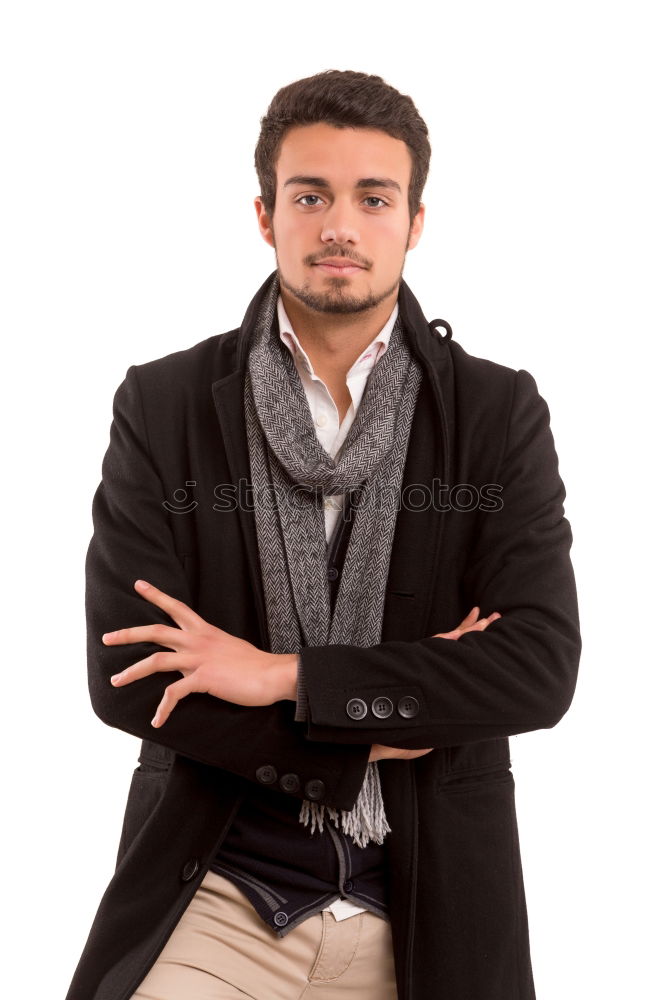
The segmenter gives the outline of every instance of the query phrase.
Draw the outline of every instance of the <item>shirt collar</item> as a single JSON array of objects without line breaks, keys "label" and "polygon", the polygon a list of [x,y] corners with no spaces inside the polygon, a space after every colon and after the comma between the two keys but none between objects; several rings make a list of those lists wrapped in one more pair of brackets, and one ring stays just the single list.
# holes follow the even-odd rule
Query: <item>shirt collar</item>
[{"label": "shirt collar", "polygon": [[[348,371],[347,379],[361,374],[366,375],[370,368],[374,366],[388,347],[389,340],[398,315],[398,304],[396,300],[393,310],[386,323],[372,343],[365,348]],[[277,301],[277,314],[281,340],[288,348],[296,361],[300,361],[311,377],[315,376],[312,365],[295,332],[285,310],[281,295],[279,295]]]}]

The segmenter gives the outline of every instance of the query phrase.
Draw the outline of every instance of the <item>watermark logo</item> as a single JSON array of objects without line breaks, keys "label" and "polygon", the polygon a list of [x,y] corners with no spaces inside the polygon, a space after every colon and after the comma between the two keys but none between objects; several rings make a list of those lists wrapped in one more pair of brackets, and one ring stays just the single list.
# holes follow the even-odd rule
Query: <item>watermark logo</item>
[{"label": "watermark logo", "polygon": [[[474,484],[468,483],[446,484],[436,477],[429,484],[413,483],[405,484],[397,490],[381,489],[375,485],[360,484],[350,494],[349,504],[343,516],[351,518],[353,512],[369,505],[379,511],[407,510],[413,512],[435,511],[461,513],[479,511],[487,513],[500,511],[503,507],[501,484],[493,483]],[[208,501],[215,512],[225,512],[285,509],[285,505],[297,510],[313,505],[323,506],[325,498],[322,487],[299,483],[294,483],[285,488],[272,485],[259,489],[244,478],[236,483],[218,483],[213,489]],[[203,502],[201,497],[195,499],[197,480],[187,480],[184,487],[175,488],[170,499],[162,500],[162,506],[170,513],[179,515],[192,513]]]}]

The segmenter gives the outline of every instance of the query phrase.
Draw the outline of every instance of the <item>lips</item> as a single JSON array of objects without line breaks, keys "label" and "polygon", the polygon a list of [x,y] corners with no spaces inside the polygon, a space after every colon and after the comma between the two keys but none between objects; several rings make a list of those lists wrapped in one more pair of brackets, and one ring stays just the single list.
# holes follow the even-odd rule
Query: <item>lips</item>
[{"label": "lips", "polygon": [[314,265],[328,273],[341,275],[352,274],[364,269],[360,264],[341,258],[337,260],[327,260],[318,262]]}]

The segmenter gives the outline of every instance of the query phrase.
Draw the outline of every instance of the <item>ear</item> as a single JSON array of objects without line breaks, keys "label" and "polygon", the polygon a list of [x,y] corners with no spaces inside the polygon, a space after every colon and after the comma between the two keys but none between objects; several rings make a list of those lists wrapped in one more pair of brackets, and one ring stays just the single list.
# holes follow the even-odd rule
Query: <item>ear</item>
[{"label": "ear", "polygon": [[257,196],[254,200],[254,204],[257,215],[260,233],[262,237],[268,245],[274,248],[275,244],[273,236],[271,219],[264,206],[261,196]]},{"label": "ear", "polygon": [[418,210],[411,225],[408,246],[408,250],[413,249],[418,243],[422,233],[424,225],[425,205],[421,202]]}]

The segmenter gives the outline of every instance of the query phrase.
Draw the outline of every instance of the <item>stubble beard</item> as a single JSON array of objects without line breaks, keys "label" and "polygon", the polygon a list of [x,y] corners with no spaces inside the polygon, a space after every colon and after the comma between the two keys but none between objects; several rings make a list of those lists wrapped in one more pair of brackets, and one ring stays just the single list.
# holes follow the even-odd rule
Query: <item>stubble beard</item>
[{"label": "stubble beard", "polygon": [[391,295],[399,285],[402,274],[402,269],[396,281],[385,291],[377,294],[369,293],[364,296],[356,296],[347,291],[348,280],[344,278],[331,278],[332,287],[325,291],[319,292],[313,291],[311,287],[307,282],[300,288],[290,284],[284,277],[278,266],[278,274],[283,287],[308,308],[320,313],[335,314],[348,314],[361,313],[375,307]]},{"label": "stubble beard", "polygon": [[307,280],[301,287],[296,287],[287,281],[280,269],[276,245],[275,254],[278,275],[281,285],[292,295],[306,307],[319,313],[334,314],[354,314],[363,312],[374,308],[394,293],[402,278],[406,256],[406,248],[399,274],[395,281],[385,291],[376,294],[368,293],[364,296],[356,296],[348,291],[350,280],[346,277],[337,278],[333,276],[329,278],[330,284],[327,290],[320,292],[313,291]]}]

